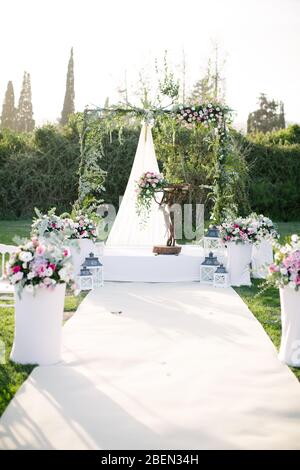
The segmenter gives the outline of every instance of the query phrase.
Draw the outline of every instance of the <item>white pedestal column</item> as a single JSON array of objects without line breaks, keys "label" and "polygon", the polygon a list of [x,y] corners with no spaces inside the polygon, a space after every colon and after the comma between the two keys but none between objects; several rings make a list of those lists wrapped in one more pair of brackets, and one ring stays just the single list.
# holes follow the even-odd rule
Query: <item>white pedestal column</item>
[{"label": "white pedestal column", "polygon": [[66,284],[59,284],[53,289],[49,289],[41,287],[37,289],[35,295],[24,291],[22,293],[21,299],[15,293],[15,333],[14,342],[11,354],[11,360],[21,364],[28,364],[49,365],[57,363],[61,360],[61,343],[62,325]]},{"label": "white pedestal column", "polygon": [[267,269],[267,265],[270,265],[273,261],[273,251],[271,243],[267,241],[262,241],[257,245],[253,245],[252,256],[252,278],[266,279],[268,273]]},{"label": "white pedestal column", "polygon": [[300,291],[296,291],[288,287],[280,289],[281,314],[282,330],[281,344],[278,357],[283,362],[291,366],[300,367]]},{"label": "white pedestal column", "polygon": [[230,242],[227,244],[227,248],[228,258],[227,267],[230,277],[230,284],[233,286],[240,286],[244,285],[249,286],[251,285],[250,272],[250,264],[251,260],[252,244],[248,243],[238,243]]},{"label": "white pedestal column", "polygon": [[82,265],[83,264],[86,257],[88,257],[89,253],[95,253],[96,248],[95,244],[92,240],[88,239],[79,239],[78,242],[78,247],[74,246],[71,246],[72,264],[73,262],[74,270],[74,274],[75,276],[79,275],[80,270]]}]

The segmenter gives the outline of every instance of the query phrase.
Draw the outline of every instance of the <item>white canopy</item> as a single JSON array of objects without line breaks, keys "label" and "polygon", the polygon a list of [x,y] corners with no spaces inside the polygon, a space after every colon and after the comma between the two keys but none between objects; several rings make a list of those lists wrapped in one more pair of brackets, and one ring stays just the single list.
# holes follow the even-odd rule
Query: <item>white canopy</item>
[{"label": "white canopy", "polygon": [[125,193],[115,220],[107,240],[107,245],[114,246],[152,246],[155,244],[165,244],[166,240],[166,228],[164,216],[157,203],[154,200],[146,224],[141,224],[141,220],[136,211],[136,182],[145,171],[159,172],[150,125],[144,123],[142,127],[138,145],[133,165]]}]

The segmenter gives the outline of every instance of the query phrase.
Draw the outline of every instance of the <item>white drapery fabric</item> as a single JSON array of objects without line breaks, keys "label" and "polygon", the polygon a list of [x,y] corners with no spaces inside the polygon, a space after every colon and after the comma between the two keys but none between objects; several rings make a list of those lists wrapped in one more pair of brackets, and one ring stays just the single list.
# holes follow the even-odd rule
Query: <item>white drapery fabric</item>
[{"label": "white drapery fabric", "polygon": [[133,165],[125,193],[120,206],[118,213],[108,237],[106,244],[110,246],[151,246],[155,244],[165,244],[166,240],[166,227],[163,213],[158,204],[154,200],[146,224],[141,224],[141,220],[136,211],[136,182],[145,171],[159,172],[150,125],[144,123],[142,127],[138,145]]}]

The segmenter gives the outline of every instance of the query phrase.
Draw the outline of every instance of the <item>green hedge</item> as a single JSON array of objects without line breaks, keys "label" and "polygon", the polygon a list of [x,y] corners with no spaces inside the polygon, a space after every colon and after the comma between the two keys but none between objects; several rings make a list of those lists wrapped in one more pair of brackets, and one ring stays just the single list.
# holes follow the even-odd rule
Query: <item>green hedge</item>
[{"label": "green hedge", "polygon": [[247,157],[250,171],[250,186],[249,193],[251,206],[254,211],[265,214],[271,217],[275,220],[287,221],[300,220],[300,145],[262,145],[251,141]]},{"label": "green hedge", "polygon": [[76,199],[77,194],[78,178],[77,174],[79,162],[79,139],[74,130],[68,129],[63,132],[58,131],[55,126],[46,126],[37,130],[31,135],[21,136],[5,131],[0,134],[0,218],[16,218],[31,217],[35,206],[45,211],[54,206],[60,211],[70,210],[72,202]]},{"label": "green hedge", "polygon": [[[79,157],[80,153],[79,137],[76,122],[62,129],[51,125],[44,126],[30,134],[18,134],[8,131],[0,131],[0,218],[14,218],[31,217],[35,206],[45,211],[54,206],[60,211],[68,211],[77,197]],[[237,150],[240,146],[249,166],[249,181],[247,187],[249,192],[251,208],[257,212],[266,214],[276,220],[288,221],[300,220],[300,157],[299,130],[297,126],[272,134],[245,137],[233,131]],[[212,177],[211,168],[211,156],[201,132],[192,134],[184,129],[176,136],[176,147],[172,146],[172,133],[164,135],[155,127],[154,136],[160,166],[167,176],[180,179],[184,177],[197,186],[209,183]],[[107,202],[118,205],[120,195],[124,194],[139,138],[139,128],[128,127],[123,130],[123,144],[120,144],[118,133],[113,131],[111,137],[105,136],[101,145],[97,143],[102,155],[101,166],[107,173],[103,198]],[[236,190],[241,212],[243,212],[242,196],[246,191],[241,187],[237,186]],[[205,193],[201,189],[190,197],[199,199],[205,201]],[[239,174],[245,171],[241,166],[236,169]]]}]

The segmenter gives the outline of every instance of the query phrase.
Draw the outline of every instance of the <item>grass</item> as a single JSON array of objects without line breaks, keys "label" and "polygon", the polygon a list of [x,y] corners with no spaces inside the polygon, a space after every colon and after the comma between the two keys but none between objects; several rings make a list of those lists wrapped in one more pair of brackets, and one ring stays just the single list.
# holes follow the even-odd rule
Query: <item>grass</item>
[{"label": "grass", "polygon": [[15,236],[22,237],[29,237],[30,232],[31,220],[16,220],[12,221],[0,220],[0,243],[5,244],[14,244],[13,239]]},{"label": "grass", "polygon": [[[0,366],[0,416],[20,386],[30,373],[35,366],[24,366],[15,364],[9,361],[9,356],[12,345],[14,332],[14,312],[13,308],[4,307],[0,309],[0,339],[4,343],[6,351],[6,363]],[[281,330],[279,293],[277,289],[271,289],[256,297],[261,281],[254,279],[252,287],[247,287],[235,288],[238,293],[264,328],[276,347],[279,348]],[[0,243],[9,244],[13,244],[13,238],[17,235],[20,237],[28,237],[31,223],[28,219],[18,221],[0,221]],[[65,315],[64,319],[67,320],[76,310],[84,297],[84,293],[77,297],[71,295],[67,295],[65,301]],[[282,222],[277,224],[282,239],[288,235],[294,233],[300,234],[300,222],[284,223]],[[292,369],[296,376],[300,379],[300,369]],[[1,348],[0,350],[0,361],[1,359]]]}]

